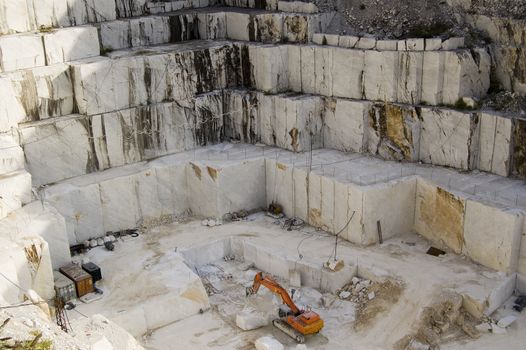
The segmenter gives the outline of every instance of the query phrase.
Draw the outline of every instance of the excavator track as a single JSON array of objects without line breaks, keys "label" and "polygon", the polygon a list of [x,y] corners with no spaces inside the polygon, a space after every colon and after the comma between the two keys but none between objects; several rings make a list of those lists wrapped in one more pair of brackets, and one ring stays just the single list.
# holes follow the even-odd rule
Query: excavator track
[{"label": "excavator track", "polygon": [[280,319],[276,319],[272,321],[273,326],[277,328],[292,338],[297,342],[301,344],[305,343],[305,336],[296,330],[287,323],[284,321]]}]

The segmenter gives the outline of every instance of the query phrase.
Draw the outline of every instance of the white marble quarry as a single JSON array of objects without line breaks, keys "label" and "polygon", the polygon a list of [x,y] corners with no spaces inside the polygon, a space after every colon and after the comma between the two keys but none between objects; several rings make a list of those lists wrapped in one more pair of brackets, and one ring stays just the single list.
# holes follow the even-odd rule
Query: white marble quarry
[{"label": "white marble quarry", "polygon": [[288,12],[301,13],[317,13],[318,11],[318,7],[313,3],[298,1],[278,1],[277,6],[278,11]]},{"label": "white marble quarry", "polygon": [[443,99],[444,87],[445,55],[443,52],[429,52],[427,51],[423,53],[422,74],[422,85],[421,102],[423,102],[432,105],[440,104]]},{"label": "white marble quarry", "polygon": [[199,38],[205,38],[211,40],[219,40],[227,38],[227,31],[226,12],[211,13],[207,12],[207,13],[197,13],[198,20]]},{"label": "white marble quarry", "polygon": [[30,202],[32,197],[31,190],[31,175],[23,169],[0,175],[0,218],[3,218],[13,211],[18,209],[23,205]]},{"label": "white marble quarry", "polygon": [[20,146],[18,141],[18,137],[9,133],[0,133],[0,174],[4,174],[18,170],[24,169],[24,165],[25,161],[24,156],[24,151]]},{"label": "white marble quarry", "polygon": [[3,96],[0,100],[0,132],[6,131],[24,121],[38,120],[56,116],[67,115],[73,113],[74,103],[74,97],[72,80],[68,65],[64,64],[57,64],[52,66],[47,66],[1,74],[0,77],[0,92]]},{"label": "white marble quarry", "polygon": [[365,52],[360,50],[349,50],[336,48],[333,52],[333,65],[339,67],[339,73],[333,75],[332,95],[336,97],[342,97],[360,99],[363,97],[364,89],[364,78],[363,73],[365,62]]},{"label": "white marble quarry", "polygon": [[393,102],[397,100],[397,86],[398,77],[401,77],[400,68],[398,64],[398,53],[393,51],[379,51],[367,50],[365,53],[365,57],[363,75],[363,90],[364,98],[370,100],[377,100],[389,102]]},{"label": "white marble quarry", "polygon": [[0,36],[0,70],[5,72],[14,70],[44,66],[46,63],[46,58],[44,52],[43,40],[41,34],[27,33],[29,34],[23,34]]},{"label": "white marble quarry", "polygon": [[89,121],[86,117],[79,115],[72,115],[67,117],[63,117],[27,124],[20,129],[21,139],[24,149],[27,167],[33,176],[33,185],[37,186],[84,174],[97,168],[96,156],[89,139],[90,133]]},{"label": "white marble quarry", "polygon": [[511,273],[516,271],[518,263],[522,233],[524,225],[524,212],[519,210],[507,210],[500,208],[491,207],[475,201],[467,200],[465,209],[464,230],[463,238],[464,242],[463,253],[470,257],[475,261],[499,271]]},{"label": "white marble quarry", "polygon": [[51,259],[51,264],[54,270],[55,270],[71,262],[69,245],[64,218],[60,215],[56,209],[47,203],[39,201],[34,201],[17,210],[0,221],[0,230],[4,238],[8,237],[11,241],[16,241],[27,236],[37,235],[47,242]]},{"label": "white marble quarry", "polygon": [[474,114],[445,109],[437,110],[439,109],[421,108],[421,115],[422,125],[420,137],[420,160],[426,163],[453,167],[459,169],[471,169],[474,160],[473,147],[477,144],[476,137],[477,120]]},{"label": "white marble quarry", "polygon": [[88,26],[80,26],[82,27],[65,28],[43,34],[43,39],[46,58],[46,65],[72,61],[101,55],[100,54],[100,49],[98,33],[96,27]]},{"label": "white marble quarry", "polygon": [[510,169],[511,149],[510,144],[512,139],[513,123],[512,119],[489,113],[482,112],[480,115],[480,141],[479,160],[478,169],[504,176],[508,176]]}]

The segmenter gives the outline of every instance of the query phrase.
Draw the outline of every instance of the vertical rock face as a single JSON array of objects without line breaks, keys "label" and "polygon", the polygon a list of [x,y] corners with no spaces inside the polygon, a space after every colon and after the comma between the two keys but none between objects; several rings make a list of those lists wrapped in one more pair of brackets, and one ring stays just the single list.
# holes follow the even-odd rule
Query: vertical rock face
[{"label": "vertical rock face", "polygon": [[229,90],[223,92],[224,132],[225,140],[236,140],[245,143],[255,143],[260,142],[261,136],[259,112],[260,108],[258,99],[259,95],[253,92],[248,92],[244,90]]},{"label": "vertical rock face", "polygon": [[373,154],[377,154],[386,159],[413,161],[419,160],[420,134],[421,125],[420,114],[420,109],[415,107],[386,104],[383,105],[377,104],[369,111],[367,132],[368,150]]},{"label": "vertical rock face", "polygon": [[480,113],[480,141],[479,160],[478,169],[490,172],[504,176],[508,176],[510,171],[511,159],[511,150],[513,135],[513,120],[511,119],[488,113]]},{"label": "vertical rock face", "polygon": [[458,197],[439,187],[429,184],[424,180],[418,179],[417,186],[415,221],[415,228],[418,233],[431,240],[443,244],[453,250],[455,253],[460,254],[464,245],[463,230],[464,228],[465,200]]},{"label": "vertical rock face", "polygon": [[67,65],[63,64],[59,64],[51,66],[35,68],[28,70],[23,70],[0,75],[0,91],[2,91],[2,99],[0,99],[0,131],[4,131],[20,122],[26,121],[43,119],[56,116],[67,115],[73,113],[74,107],[74,100],[71,76]]},{"label": "vertical rock face", "polygon": [[478,117],[471,113],[466,113],[444,109],[440,109],[421,108],[422,127],[420,137],[420,160],[426,163],[448,166],[466,170],[471,169],[473,160],[476,159],[474,152],[472,152],[474,146],[479,144],[476,142],[478,122]]},{"label": "vertical rock face", "polygon": [[491,51],[493,60],[495,67],[495,71],[496,77],[503,87],[507,90],[519,93],[522,95],[526,95],[526,49],[523,47],[500,47],[492,44]]}]

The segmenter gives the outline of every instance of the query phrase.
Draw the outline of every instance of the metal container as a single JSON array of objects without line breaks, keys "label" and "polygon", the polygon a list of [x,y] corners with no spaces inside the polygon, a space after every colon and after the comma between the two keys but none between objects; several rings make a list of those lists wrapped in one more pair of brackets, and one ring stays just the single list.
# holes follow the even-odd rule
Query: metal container
[{"label": "metal container", "polygon": [[95,264],[91,262],[89,262],[81,265],[84,271],[91,275],[94,283],[102,279],[102,276],[100,267]]},{"label": "metal container", "polygon": [[54,272],[54,279],[56,296],[60,298],[65,302],[69,301],[76,298],[76,291],[74,282],[62,274],[58,272]]},{"label": "metal container", "polygon": [[75,284],[77,296],[81,297],[85,295],[94,291],[93,281],[91,275],[86,272],[80,267],[74,264],[70,264],[59,269],[65,276],[72,280]]}]

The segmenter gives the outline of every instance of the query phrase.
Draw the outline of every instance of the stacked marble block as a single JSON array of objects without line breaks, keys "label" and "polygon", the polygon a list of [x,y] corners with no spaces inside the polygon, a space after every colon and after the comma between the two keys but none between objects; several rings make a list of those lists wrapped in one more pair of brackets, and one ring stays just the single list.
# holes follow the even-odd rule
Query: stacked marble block
[{"label": "stacked marble block", "polygon": [[214,1],[204,0],[163,1],[137,0],[22,0],[18,1],[6,0],[0,0],[0,34],[9,34],[29,32],[37,30],[46,30],[50,28],[71,27],[92,23],[96,23],[130,17],[147,15],[153,13],[158,13],[175,11],[185,8],[193,8],[206,7],[215,3]]},{"label": "stacked marble block", "polygon": [[148,46],[192,40],[220,40],[224,39],[274,43],[281,42],[289,42],[306,43],[312,39],[314,31],[324,29],[329,22],[327,16],[323,14],[314,14],[271,12],[252,10],[243,12],[219,9],[213,9],[190,10],[155,16],[148,16],[125,19],[101,23],[100,28],[102,49],[106,51],[142,46]]},{"label": "stacked marble block", "polygon": [[401,40],[387,40],[377,39],[373,37],[362,37],[332,34],[327,34],[323,33],[314,33],[312,42],[319,45],[340,46],[338,47],[385,51],[429,51],[444,50],[449,51],[464,48],[465,39],[462,37],[452,37],[444,40],[441,38],[412,38]]},{"label": "stacked marble block", "polygon": [[369,171],[385,171],[389,165],[373,160],[364,161],[351,155],[323,149],[315,152],[312,158],[279,149],[240,145],[223,144],[159,158],[153,161],[137,163],[75,178],[44,188],[42,193],[47,202],[65,216],[70,243],[74,244],[104,233],[134,227],[150,220],[169,215],[175,217],[189,213],[198,217],[221,217],[226,213],[241,210],[261,209],[272,203],[281,203],[287,216],[301,218],[311,225],[332,233],[340,233],[341,238],[360,245],[370,245],[378,242],[378,220],[385,240],[409,232],[417,232],[439,246],[467,256],[483,265],[505,273],[525,272],[526,253],[521,252],[521,237],[524,232],[524,210],[475,198],[465,192],[453,190],[437,185],[437,180],[424,175],[406,175],[402,172],[392,179],[364,185],[347,176],[349,170],[358,169],[365,174]]}]

